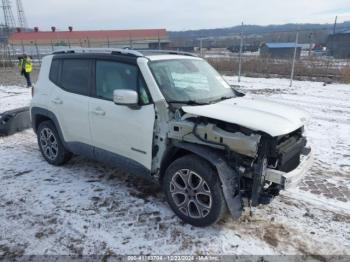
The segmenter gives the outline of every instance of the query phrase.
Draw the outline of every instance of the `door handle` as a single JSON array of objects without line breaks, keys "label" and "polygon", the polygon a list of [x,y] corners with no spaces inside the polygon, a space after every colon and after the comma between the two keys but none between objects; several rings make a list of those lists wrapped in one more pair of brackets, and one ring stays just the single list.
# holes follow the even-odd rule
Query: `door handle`
[{"label": "door handle", "polygon": [[60,98],[56,98],[51,101],[55,104],[63,104],[63,102]]},{"label": "door handle", "polygon": [[100,108],[96,108],[96,109],[92,111],[93,114],[101,116],[105,116],[106,114],[107,113]]}]

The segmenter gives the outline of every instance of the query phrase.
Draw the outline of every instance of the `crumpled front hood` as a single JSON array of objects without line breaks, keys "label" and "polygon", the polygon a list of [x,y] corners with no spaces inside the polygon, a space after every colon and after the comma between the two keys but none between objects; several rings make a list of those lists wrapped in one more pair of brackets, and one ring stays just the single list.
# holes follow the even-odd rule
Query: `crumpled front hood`
[{"label": "crumpled front hood", "polygon": [[189,114],[199,116],[211,118],[238,125],[257,131],[262,131],[274,137],[284,135],[292,132],[303,126],[305,122],[309,117],[307,113],[301,110],[264,99],[245,96],[246,97],[237,97],[213,104],[200,106],[186,106],[182,107],[183,111]]}]

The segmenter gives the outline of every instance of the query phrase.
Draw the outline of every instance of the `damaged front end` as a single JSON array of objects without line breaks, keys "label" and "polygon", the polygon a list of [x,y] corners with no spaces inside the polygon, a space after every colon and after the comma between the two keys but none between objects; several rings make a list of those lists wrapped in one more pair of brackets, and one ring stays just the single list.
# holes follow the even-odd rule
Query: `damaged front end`
[{"label": "damaged front end", "polygon": [[265,135],[262,138],[257,157],[252,165],[252,168],[248,168],[243,174],[242,179],[242,183],[247,183],[242,187],[247,190],[242,194],[249,199],[252,206],[256,206],[260,204],[269,204],[273,198],[278,195],[280,191],[288,188],[300,181],[303,176],[312,163],[312,158],[311,149],[306,147],[307,141],[303,134],[303,127],[293,132],[276,138]]},{"label": "damaged front end", "polygon": [[[278,137],[272,137],[262,132],[256,132],[240,126],[209,118],[195,116],[190,114],[182,114],[178,111],[174,120],[169,121],[168,138],[177,146],[198,154],[212,163],[217,169],[222,185],[225,198],[231,214],[234,218],[239,218],[244,206],[256,206],[260,204],[267,204],[293,181],[292,176],[297,176],[294,172],[304,166],[305,159],[304,155],[310,155],[310,150],[306,150],[306,140],[303,136],[303,129],[301,128],[289,134]],[[298,180],[301,176],[298,173]],[[308,157],[306,162],[310,162]]]}]

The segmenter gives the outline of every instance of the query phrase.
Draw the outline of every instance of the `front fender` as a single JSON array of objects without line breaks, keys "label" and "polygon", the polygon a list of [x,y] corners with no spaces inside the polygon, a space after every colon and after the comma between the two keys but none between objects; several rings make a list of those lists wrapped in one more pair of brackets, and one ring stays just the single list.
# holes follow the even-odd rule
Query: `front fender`
[{"label": "front fender", "polygon": [[240,188],[240,180],[239,175],[234,169],[229,166],[223,156],[222,151],[211,148],[207,146],[200,145],[180,142],[181,143],[176,143],[176,147],[189,151],[201,157],[211,163],[217,170],[222,187],[223,192],[227,205],[232,217],[237,220],[241,216],[243,209],[242,199],[239,188]]}]

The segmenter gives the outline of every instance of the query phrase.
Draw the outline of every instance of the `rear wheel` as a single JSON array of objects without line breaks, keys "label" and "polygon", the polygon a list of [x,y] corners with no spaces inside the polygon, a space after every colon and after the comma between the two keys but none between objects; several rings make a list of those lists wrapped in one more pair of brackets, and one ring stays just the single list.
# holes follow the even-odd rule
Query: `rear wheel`
[{"label": "rear wheel", "polygon": [[175,213],[185,222],[195,226],[202,227],[208,226],[215,223],[221,219],[225,213],[226,209],[226,205],[218,177],[217,173],[208,162],[194,155],[188,155],[174,161],[169,167],[166,172],[163,181],[163,189],[166,195],[167,201]]},{"label": "rear wheel", "polygon": [[56,129],[54,125],[51,121],[43,121],[39,126],[37,132],[38,144],[41,152],[46,161],[51,164],[57,166],[62,165],[68,161],[72,155],[69,151],[65,149]]}]

